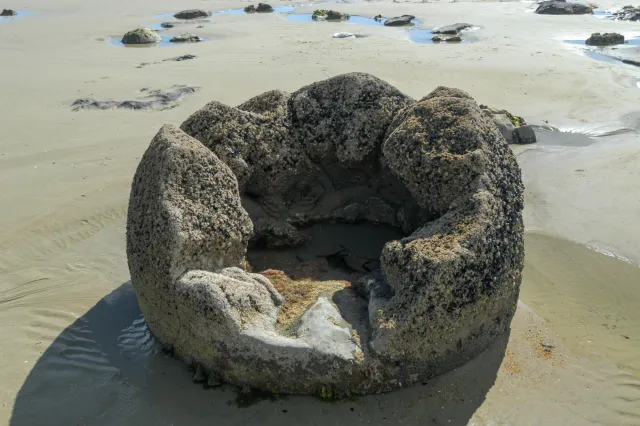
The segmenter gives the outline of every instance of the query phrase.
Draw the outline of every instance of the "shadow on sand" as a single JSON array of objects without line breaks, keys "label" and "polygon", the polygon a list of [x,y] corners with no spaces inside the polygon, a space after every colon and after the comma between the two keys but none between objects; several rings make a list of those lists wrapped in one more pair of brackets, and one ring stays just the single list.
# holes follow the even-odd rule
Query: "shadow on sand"
[{"label": "shadow on sand", "polygon": [[127,282],[101,300],[83,316],[63,331],[47,349],[37,362],[17,395],[10,426],[133,425],[279,425],[350,425],[354,424],[465,425],[482,402],[495,380],[497,371],[502,361],[508,339],[508,333],[498,338],[494,344],[475,359],[456,370],[423,385],[386,394],[328,403],[312,397],[286,396],[261,401],[240,409],[235,388],[228,386],[208,390],[192,382],[191,375],[183,363],[163,355],[146,328],[132,285]]}]

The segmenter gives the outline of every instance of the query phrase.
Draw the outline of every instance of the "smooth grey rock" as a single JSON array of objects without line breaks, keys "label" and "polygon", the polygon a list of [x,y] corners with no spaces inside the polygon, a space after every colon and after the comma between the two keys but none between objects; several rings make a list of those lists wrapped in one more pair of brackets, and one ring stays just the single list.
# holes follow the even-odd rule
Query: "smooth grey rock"
[{"label": "smooth grey rock", "polygon": [[567,14],[593,14],[593,8],[589,5],[578,3],[562,1],[553,0],[551,1],[547,1],[540,3],[535,12],[535,13],[540,14],[564,15]]},{"label": "smooth grey rock", "polygon": [[449,25],[443,26],[432,30],[431,32],[435,34],[449,34],[454,35],[465,29],[469,28],[473,26],[472,24],[464,23],[457,23]]},{"label": "smooth grey rock", "polygon": [[185,10],[177,13],[173,16],[177,19],[182,19],[189,20],[207,17],[211,15],[211,13],[200,9],[188,9],[190,10]]},{"label": "smooth grey rock", "polygon": [[416,17],[412,15],[401,15],[403,16],[394,17],[387,19],[384,23],[385,26],[399,26],[412,25],[412,21]]},{"label": "smooth grey rock", "polygon": [[148,28],[137,28],[126,33],[121,40],[123,44],[152,44],[161,41],[161,37],[153,30]]},{"label": "smooth grey rock", "polygon": [[623,35],[616,33],[593,33],[585,42],[586,45],[595,46],[608,46],[620,44],[625,44],[625,38]]},{"label": "smooth grey rock", "polygon": [[[325,398],[381,392],[412,385],[457,367],[482,351],[507,328],[515,311],[523,263],[523,189],[516,159],[495,125],[466,92],[441,86],[418,102],[369,74],[351,73],[314,83],[290,94],[274,90],[255,97],[235,108],[213,101],[187,119],[179,129],[165,125],[144,154],[133,180],[127,223],[127,253],[131,276],[143,313],[154,336],[188,363],[203,366],[198,377],[280,393],[318,394]],[[385,244],[375,270],[361,269],[361,279],[327,294],[319,294],[284,331],[275,324],[287,294],[274,274],[254,274],[243,269],[245,252],[251,239],[262,236],[277,246],[295,241],[302,225],[361,221],[402,227],[406,236],[398,238],[396,230]],[[346,250],[344,264],[359,269],[366,255]]]},{"label": "smooth grey rock", "polygon": [[537,142],[535,133],[532,127],[527,125],[522,126],[518,127],[514,130],[514,142],[518,144],[528,144]]}]

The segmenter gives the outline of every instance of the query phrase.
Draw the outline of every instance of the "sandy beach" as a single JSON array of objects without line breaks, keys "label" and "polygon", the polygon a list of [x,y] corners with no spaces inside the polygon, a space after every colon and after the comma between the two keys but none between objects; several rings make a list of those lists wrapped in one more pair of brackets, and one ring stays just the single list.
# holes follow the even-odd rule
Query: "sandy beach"
[{"label": "sandy beach", "polygon": [[[472,22],[471,42],[453,45],[412,43],[408,29],[340,23],[295,22],[283,14],[220,14],[187,30],[205,38],[203,43],[127,49],[112,42],[134,27],[160,25],[170,14],[193,7],[215,12],[245,7],[249,2],[209,0],[188,4],[169,0],[96,3],[73,1],[14,0],[1,6],[23,12],[10,19],[0,18],[0,118],[0,425],[333,425],[361,424],[450,425],[640,425],[640,225],[640,158],[639,67],[595,60],[564,40],[587,38],[592,32],[621,32],[628,38],[640,37],[640,23],[612,21],[595,16],[550,16],[533,14],[534,2],[355,2],[331,4],[332,9],[365,17],[413,14],[425,29],[458,22]],[[480,103],[510,110],[535,125],[551,125],[561,131],[540,133],[536,145],[514,146],[525,184],[525,268],[518,309],[509,332],[473,361],[424,385],[387,394],[329,403],[312,398],[291,396],[254,402],[240,399],[232,387],[205,389],[193,383],[185,365],[161,354],[147,330],[129,280],[124,241],[128,197],[135,168],[154,134],[165,123],[179,124],[212,99],[234,106],[268,89],[292,90],[321,79],[355,70],[373,74],[418,99],[440,85],[464,89]],[[175,84],[199,88],[166,110],[72,110],[76,99],[140,100],[152,90],[170,90]],[[330,37],[343,30],[365,37],[340,39]],[[609,0],[598,4],[602,10],[625,4]],[[293,13],[311,13],[313,5],[298,7]],[[185,31],[178,27],[160,33],[173,36]],[[183,61],[166,60],[187,54],[197,57]],[[273,7],[295,4],[275,1]]]}]

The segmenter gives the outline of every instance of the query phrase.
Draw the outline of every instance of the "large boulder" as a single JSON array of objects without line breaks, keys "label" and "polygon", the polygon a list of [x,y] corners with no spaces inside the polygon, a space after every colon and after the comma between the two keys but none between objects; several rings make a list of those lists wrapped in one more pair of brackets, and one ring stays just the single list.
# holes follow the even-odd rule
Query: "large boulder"
[{"label": "large boulder", "polygon": [[[198,379],[208,377],[211,384],[223,382],[280,393],[317,394],[325,398],[381,392],[411,385],[451,370],[481,352],[508,327],[516,307],[523,263],[522,182],[515,158],[497,128],[465,91],[441,87],[417,102],[372,75],[352,73],[317,82],[293,92],[269,91],[235,107],[212,101],[177,127],[163,126],[141,159],[132,186],[127,223],[127,255],[133,284],[150,331],[173,353],[196,367]],[[288,247],[306,244],[308,227],[337,222],[383,224],[397,229],[384,246],[379,260],[350,255],[347,249],[330,255],[344,263],[378,265],[350,275],[350,281],[314,282],[312,272],[304,272],[302,282],[272,268],[255,275],[243,259],[248,248],[257,244],[275,259]]]},{"label": "large boulder", "polygon": [[177,13],[173,16],[177,19],[183,19],[188,20],[202,18],[207,17],[211,15],[211,13],[200,9],[188,9],[190,10],[185,10]]},{"label": "large boulder", "polygon": [[593,14],[593,6],[580,3],[562,1],[554,0],[546,1],[540,3],[534,13],[541,14],[564,15],[571,14]]},{"label": "large boulder", "polygon": [[608,46],[620,44],[625,44],[625,39],[623,35],[616,33],[593,33],[585,42],[586,45],[595,46]]},{"label": "large boulder", "polygon": [[412,20],[416,18],[412,15],[401,15],[403,16],[394,17],[387,19],[384,23],[385,26],[401,26],[412,25]]},{"label": "large boulder", "polygon": [[161,37],[153,30],[149,28],[137,28],[126,33],[121,40],[123,44],[149,44],[156,43],[161,41]]}]

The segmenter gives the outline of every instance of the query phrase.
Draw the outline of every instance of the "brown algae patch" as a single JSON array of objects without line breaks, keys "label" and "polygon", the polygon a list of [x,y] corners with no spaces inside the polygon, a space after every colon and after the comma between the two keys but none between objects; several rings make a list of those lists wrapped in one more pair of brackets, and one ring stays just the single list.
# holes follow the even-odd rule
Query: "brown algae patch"
[{"label": "brown algae patch", "polygon": [[[281,307],[278,315],[277,322],[281,327],[287,327],[291,325],[299,319],[309,307],[311,307],[322,294],[331,294],[349,287],[352,285],[347,281],[341,280],[316,280],[312,276],[292,278],[280,270],[269,269],[260,273],[271,281],[275,288],[283,297],[285,301]],[[303,267],[309,267],[310,265],[303,265]]]}]

